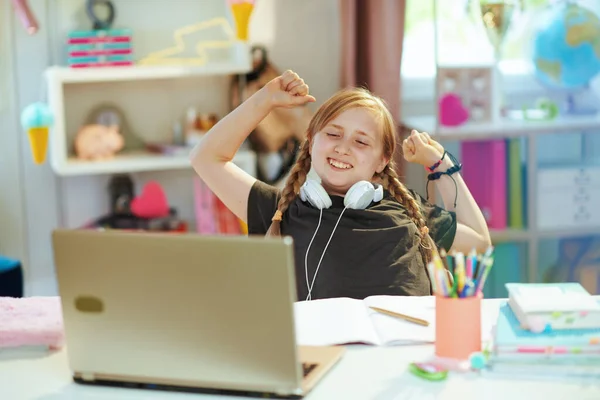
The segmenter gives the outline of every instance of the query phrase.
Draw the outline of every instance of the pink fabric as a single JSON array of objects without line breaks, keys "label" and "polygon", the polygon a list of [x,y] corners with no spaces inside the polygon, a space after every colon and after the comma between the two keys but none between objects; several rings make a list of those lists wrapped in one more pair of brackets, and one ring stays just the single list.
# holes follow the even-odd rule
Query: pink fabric
[{"label": "pink fabric", "polygon": [[351,86],[365,86],[374,93],[386,100],[391,111],[396,120],[400,119],[401,92],[400,88],[401,82],[400,71],[402,54],[406,0],[379,0],[375,1],[359,0],[340,0],[342,39],[342,87]]},{"label": "pink fabric", "polygon": [[52,349],[59,349],[63,347],[64,341],[64,334],[61,304],[59,297],[28,297],[22,298],[0,297],[0,348],[8,348],[24,346],[36,346],[45,345]]}]

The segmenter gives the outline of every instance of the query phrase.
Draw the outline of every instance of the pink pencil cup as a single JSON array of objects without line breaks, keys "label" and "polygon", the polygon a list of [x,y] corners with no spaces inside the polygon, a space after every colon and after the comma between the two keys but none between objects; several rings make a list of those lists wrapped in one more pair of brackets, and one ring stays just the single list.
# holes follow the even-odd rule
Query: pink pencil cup
[{"label": "pink pencil cup", "polygon": [[435,349],[435,353],[438,357],[462,360],[467,360],[472,353],[481,351],[481,343],[482,339],[481,330],[481,307],[482,295],[464,298],[447,298],[436,294],[436,313],[435,320],[436,324]]}]

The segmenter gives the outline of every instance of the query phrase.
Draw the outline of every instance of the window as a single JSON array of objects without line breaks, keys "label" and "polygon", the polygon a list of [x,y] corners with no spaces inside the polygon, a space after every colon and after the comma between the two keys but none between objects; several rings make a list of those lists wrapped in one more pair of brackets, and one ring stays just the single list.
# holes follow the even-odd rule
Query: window
[{"label": "window", "polygon": [[[404,45],[402,64],[402,76],[404,80],[430,80],[435,75],[434,26],[434,1],[437,9],[438,49],[438,63],[443,64],[478,64],[493,62],[493,50],[481,22],[476,20],[476,15],[478,0],[418,0],[407,0]],[[500,67],[505,75],[524,75],[530,70],[531,64],[528,58],[530,38],[535,27],[536,19],[547,6],[562,0],[524,0],[525,12],[515,14],[510,28],[507,33],[502,51],[502,60]],[[596,0],[581,0],[577,3],[600,14],[600,2]],[[468,3],[472,3],[471,10],[467,11]]]}]

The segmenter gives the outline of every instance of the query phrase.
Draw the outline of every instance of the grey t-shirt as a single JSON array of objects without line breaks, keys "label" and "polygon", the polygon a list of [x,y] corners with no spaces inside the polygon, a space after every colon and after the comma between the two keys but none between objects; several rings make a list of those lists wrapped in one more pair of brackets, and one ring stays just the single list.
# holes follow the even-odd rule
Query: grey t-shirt
[{"label": "grey t-shirt", "polygon": [[[339,297],[347,297],[361,299],[373,295],[413,295],[418,296],[431,294],[430,283],[420,251],[416,225],[412,222],[405,208],[385,190],[382,202],[373,202],[364,210],[346,209],[324,254],[311,294],[312,299]],[[283,215],[281,226],[282,235],[291,236],[294,241],[296,279],[298,300],[305,300],[308,293],[307,280],[305,270],[305,255],[318,223],[320,211],[297,197]],[[248,234],[253,235],[265,235],[270,225],[281,193],[275,188],[257,180],[251,190],[248,203]],[[411,191],[423,213],[431,236],[439,248],[450,249],[456,233],[456,215],[428,202],[415,192]],[[321,224],[312,244],[307,258],[308,282],[312,282],[318,264],[340,214],[344,208],[342,196],[331,196],[332,207],[323,210]]]}]

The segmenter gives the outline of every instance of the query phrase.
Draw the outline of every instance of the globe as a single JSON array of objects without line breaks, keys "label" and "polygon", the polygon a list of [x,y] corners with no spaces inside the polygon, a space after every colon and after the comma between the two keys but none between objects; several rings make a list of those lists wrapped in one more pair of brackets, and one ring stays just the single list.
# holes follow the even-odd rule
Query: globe
[{"label": "globe", "polygon": [[550,87],[564,89],[576,89],[585,87],[600,71],[600,20],[595,13],[574,3],[567,2],[551,7],[540,16],[539,23],[534,33],[532,48],[532,55],[535,74],[542,83]]}]

